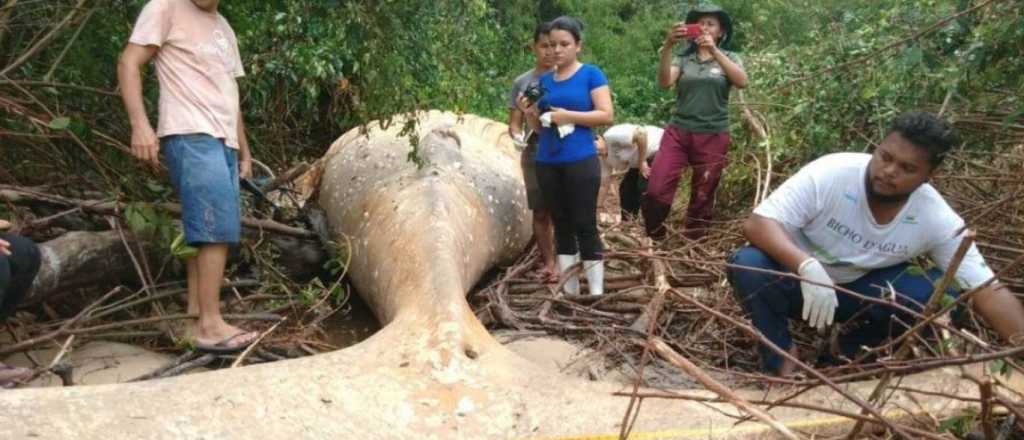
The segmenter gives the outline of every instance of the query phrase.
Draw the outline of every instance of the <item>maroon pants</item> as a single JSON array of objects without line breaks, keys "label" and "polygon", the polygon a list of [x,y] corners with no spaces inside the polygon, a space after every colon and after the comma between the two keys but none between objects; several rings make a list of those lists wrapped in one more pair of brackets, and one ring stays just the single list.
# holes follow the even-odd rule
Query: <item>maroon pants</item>
[{"label": "maroon pants", "polygon": [[706,133],[692,132],[670,124],[666,128],[653,164],[647,188],[642,205],[646,229],[650,237],[661,238],[665,234],[663,224],[669,213],[683,169],[689,165],[692,169],[691,194],[684,225],[687,237],[694,238],[700,237],[708,226],[713,213],[715,193],[723,171],[727,163],[727,152],[731,139],[728,132]]}]

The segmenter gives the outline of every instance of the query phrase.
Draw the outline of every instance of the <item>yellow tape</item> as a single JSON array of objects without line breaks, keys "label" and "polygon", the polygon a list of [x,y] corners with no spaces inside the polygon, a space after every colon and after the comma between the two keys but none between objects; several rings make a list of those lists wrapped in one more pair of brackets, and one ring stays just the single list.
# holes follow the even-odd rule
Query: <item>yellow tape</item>
[{"label": "yellow tape", "polygon": [[[705,439],[725,435],[738,435],[772,431],[770,427],[751,423],[741,426],[723,427],[693,428],[647,432],[634,432],[629,435],[628,440],[686,439],[693,438]],[[781,424],[793,429],[804,429],[812,427],[854,422],[855,420],[842,416],[820,418],[790,421]],[[586,434],[570,436],[536,438],[532,440],[619,440],[619,433],[613,434]],[[892,410],[882,414],[886,418],[896,418],[911,415],[906,410]]]}]

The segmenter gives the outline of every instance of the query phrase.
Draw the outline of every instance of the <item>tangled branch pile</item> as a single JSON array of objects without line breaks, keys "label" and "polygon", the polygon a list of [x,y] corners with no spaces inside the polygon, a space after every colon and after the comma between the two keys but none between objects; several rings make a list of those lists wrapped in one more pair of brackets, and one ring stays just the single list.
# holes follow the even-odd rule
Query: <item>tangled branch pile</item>
[{"label": "tangled branch pile", "polygon": [[[760,373],[752,328],[724,280],[725,259],[744,242],[740,228],[744,203],[730,203],[734,220],[722,221],[714,231],[700,241],[691,241],[678,234],[652,248],[644,245],[642,224],[626,222],[604,228],[608,277],[603,297],[559,294],[556,285],[539,284],[527,275],[536,263],[536,253],[527,255],[470,298],[480,319],[491,327],[564,336],[594,352],[579,362],[603,362],[650,386],[669,388],[697,385],[664,360],[651,357],[649,340],[660,339],[715,380],[734,388],[786,387],[792,397],[827,383],[807,371],[797,378],[780,378]],[[1024,292],[1021,277],[1024,273],[1024,198],[1019,197],[1024,188],[1024,143],[997,152],[957,153],[949,159],[935,184],[978,235],[978,244],[1003,282],[1017,292]],[[984,402],[976,395],[953,396],[933,389],[912,391],[958,399],[983,407],[999,405],[1014,415],[1023,411],[1016,403],[1022,398],[1012,389],[997,385],[1009,374],[1024,374],[1023,348],[1002,341],[970,312],[953,325],[948,319],[937,319],[927,331],[916,331],[914,356],[906,359],[896,355],[898,344],[883,345],[874,356],[839,365],[819,364],[816,371],[837,383],[878,378],[890,374],[905,374],[986,361],[995,372],[991,378],[969,377],[988,387]],[[838,329],[823,338],[800,322],[795,327],[794,338],[804,361],[810,364],[831,351]],[[938,432],[939,421],[919,428]],[[994,423],[991,413],[979,424]],[[770,407],[789,399],[761,403]],[[659,290],[659,277],[668,284]]]}]

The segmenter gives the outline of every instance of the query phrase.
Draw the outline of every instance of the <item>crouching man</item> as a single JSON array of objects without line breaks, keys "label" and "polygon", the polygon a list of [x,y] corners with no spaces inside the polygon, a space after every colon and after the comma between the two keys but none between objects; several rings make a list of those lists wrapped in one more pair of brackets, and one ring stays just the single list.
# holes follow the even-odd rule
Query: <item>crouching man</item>
[{"label": "crouching man", "polygon": [[[750,244],[733,254],[727,277],[737,297],[759,331],[780,348],[796,353],[788,328],[789,318],[801,318],[820,330],[836,322],[858,321],[839,337],[839,351],[850,357],[862,346],[874,347],[907,329],[893,318],[909,323],[911,318],[889,306],[869,303],[834,290],[835,285],[875,299],[894,290],[897,303],[919,311],[927,303],[936,282],[950,265],[964,236],[964,222],[929,182],[957,138],[950,125],[930,113],[911,112],[900,115],[873,154],[841,153],[826,155],[806,165],[759,205],[744,225],[744,233]],[[973,296],[973,307],[1004,339],[1012,342],[1024,335],[1024,308],[1008,289],[993,282]],[[977,288],[995,276],[973,244],[955,273],[956,284],[965,289]],[[794,365],[764,346],[759,347],[763,368],[780,376],[791,373]],[[928,271],[910,270],[911,259],[924,254],[938,266]],[[796,273],[800,279],[775,275],[764,270]]]}]

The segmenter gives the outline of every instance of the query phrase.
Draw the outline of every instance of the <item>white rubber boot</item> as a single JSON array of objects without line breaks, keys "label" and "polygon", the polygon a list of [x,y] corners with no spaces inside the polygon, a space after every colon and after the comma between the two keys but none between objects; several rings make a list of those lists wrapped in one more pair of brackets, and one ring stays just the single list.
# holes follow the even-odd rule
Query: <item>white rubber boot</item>
[{"label": "white rubber boot", "polygon": [[583,262],[583,267],[587,278],[590,295],[598,296],[603,294],[604,267],[603,260],[591,260]]},{"label": "white rubber boot", "polygon": [[[560,273],[563,275],[567,273],[571,267],[579,261],[579,255],[573,255],[559,254],[557,257],[557,261]],[[579,280],[577,274],[573,274],[563,285],[563,291],[567,294],[575,295],[579,293]]]}]

